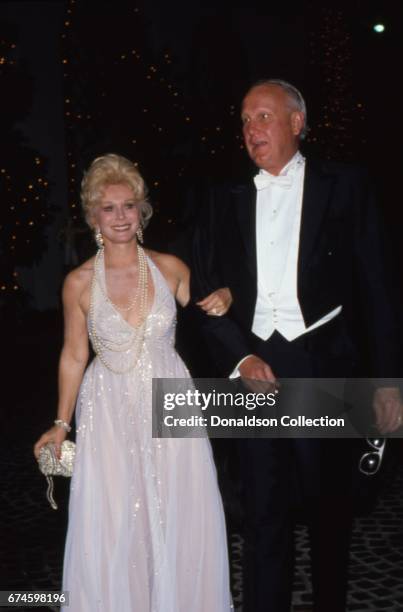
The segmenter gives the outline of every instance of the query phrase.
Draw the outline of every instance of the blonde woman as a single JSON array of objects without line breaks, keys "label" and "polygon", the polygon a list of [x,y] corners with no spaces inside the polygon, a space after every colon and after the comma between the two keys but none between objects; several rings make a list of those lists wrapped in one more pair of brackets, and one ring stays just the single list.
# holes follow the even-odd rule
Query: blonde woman
[{"label": "blonde woman", "polygon": [[[153,377],[189,377],[186,368],[174,348],[176,308],[175,299],[183,306],[189,301],[189,271],[185,264],[174,256],[145,250],[141,247],[142,231],[153,212],[145,197],[144,183],[134,164],[114,153],[95,159],[84,178],[82,185],[82,202],[86,219],[94,231],[99,248],[97,255],[70,273],[64,284],[65,337],[59,365],[59,402],[56,424],[41,437],[34,447],[36,457],[44,444],[54,443],[58,452],[67,434],[76,405],[77,438],[76,457],[70,497],[69,522],[64,561],[63,589],[70,592],[69,609],[75,612],[208,612],[226,612],[231,610],[225,524],[211,450],[207,439],[153,439],[151,435],[151,386]],[[228,308],[231,298],[225,289],[209,297],[205,306],[220,314]],[[96,355],[88,367],[89,348],[88,334]]]}]

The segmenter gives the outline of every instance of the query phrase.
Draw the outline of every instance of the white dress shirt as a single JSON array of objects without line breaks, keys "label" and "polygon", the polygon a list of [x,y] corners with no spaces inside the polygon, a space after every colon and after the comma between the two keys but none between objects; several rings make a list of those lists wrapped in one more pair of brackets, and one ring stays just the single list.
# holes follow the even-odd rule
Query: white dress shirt
[{"label": "white dress shirt", "polygon": [[[279,176],[289,178],[288,182],[280,179],[281,183],[276,182],[277,178],[263,170],[259,172],[256,209],[256,242],[258,291],[252,329],[253,333],[266,341],[276,330],[288,340],[292,341],[303,334],[324,324],[339,314],[341,310],[340,306],[328,313],[309,327],[305,326],[297,294],[297,274],[300,232],[305,166],[305,159],[298,151],[282,170]],[[262,177],[266,178],[267,186],[261,188]]]},{"label": "white dress shirt", "polygon": [[[261,169],[255,180],[257,188],[256,223],[257,283],[257,297],[252,328],[253,333],[263,340],[267,340],[276,330],[289,341],[293,340],[306,333],[326,323],[338,315],[342,309],[340,305],[310,326],[306,328],[297,294],[297,273],[305,165],[305,159],[298,151],[281,171],[278,177],[270,174]],[[239,364],[231,376],[238,375],[238,367],[246,357]]]}]

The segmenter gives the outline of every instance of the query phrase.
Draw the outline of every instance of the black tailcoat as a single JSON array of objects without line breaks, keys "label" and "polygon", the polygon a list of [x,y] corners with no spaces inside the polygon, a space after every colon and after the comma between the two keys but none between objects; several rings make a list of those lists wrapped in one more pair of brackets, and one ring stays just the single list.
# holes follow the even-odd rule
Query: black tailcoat
[{"label": "black tailcoat", "polygon": [[[391,269],[385,253],[384,233],[367,173],[359,168],[333,162],[307,159],[305,171],[297,277],[297,292],[306,327],[310,325],[338,306],[342,304],[342,324],[336,346],[326,348],[356,362],[360,374],[375,377],[399,377],[396,314],[393,307]],[[192,292],[195,298],[201,298],[217,287],[228,286],[233,294],[233,304],[227,316],[219,318],[205,317],[204,324],[208,336],[208,340],[223,374],[228,374],[243,357],[255,351],[251,331],[257,294],[256,233],[256,190],[252,178],[248,183],[237,185],[224,184],[211,189],[193,240]],[[364,373],[360,366],[364,357],[368,367]]]}]

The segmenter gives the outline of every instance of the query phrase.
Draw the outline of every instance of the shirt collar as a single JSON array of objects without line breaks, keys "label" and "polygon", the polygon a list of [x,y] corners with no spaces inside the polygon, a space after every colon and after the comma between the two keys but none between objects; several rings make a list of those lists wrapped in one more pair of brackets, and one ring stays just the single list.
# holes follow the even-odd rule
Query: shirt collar
[{"label": "shirt collar", "polygon": [[[305,157],[298,150],[282,169],[279,174],[279,176],[287,176],[288,174],[292,175],[297,167],[305,163]],[[260,169],[259,174],[265,174],[271,176],[275,176],[263,169]]]}]

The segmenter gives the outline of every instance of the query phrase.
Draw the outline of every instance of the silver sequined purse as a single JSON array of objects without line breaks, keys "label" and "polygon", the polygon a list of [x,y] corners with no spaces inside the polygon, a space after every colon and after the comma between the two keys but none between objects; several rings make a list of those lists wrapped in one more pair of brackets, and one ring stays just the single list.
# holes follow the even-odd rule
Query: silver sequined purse
[{"label": "silver sequined purse", "polygon": [[53,496],[54,485],[53,480],[53,476],[60,476],[71,477],[73,472],[75,453],[75,443],[69,440],[65,440],[61,446],[61,456],[60,461],[56,455],[54,445],[50,443],[41,448],[38,461],[40,471],[45,475],[48,483],[47,494],[46,492],[47,498],[52,508],[56,510],[58,507]]}]

